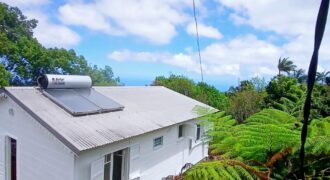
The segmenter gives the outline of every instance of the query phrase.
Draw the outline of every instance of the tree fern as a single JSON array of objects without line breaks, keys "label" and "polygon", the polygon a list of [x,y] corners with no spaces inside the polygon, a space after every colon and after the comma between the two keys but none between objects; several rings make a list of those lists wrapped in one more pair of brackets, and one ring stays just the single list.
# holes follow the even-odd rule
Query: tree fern
[{"label": "tree fern", "polygon": [[[291,115],[285,112],[274,109],[266,109],[251,116],[242,123],[238,123],[235,119],[223,112],[219,112],[207,117],[202,118],[202,123],[209,126],[207,133],[210,140],[210,156],[212,160],[200,163],[194,166],[184,174],[184,179],[259,179],[269,179],[269,177],[278,178],[294,178],[295,168],[298,158],[297,153],[300,146],[300,140],[301,122]],[[309,171],[306,171],[310,177],[326,177],[326,167],[330,167],[330,117],[311,121],[306,147],[306,153]]]},{"label": "tree fern", "polygon": [[309,127],[309,135],[307,143],[307,151],[314,155],[318,155],[323,154],[330,156],[330,116],[326,118],[314,120],[312,121]]},{"label": "tree fern", "polygon": [[260,172],[259,171],[258,169],[248,165],[243,165],[242,167],[242,164],[235,160],[225,159],[221,159],[223,160],[209,161],[200,163],[194,166],[190,169],[185,172],[183,178],[185,180],[204,180],[202,179],[211,180],[227,179],[229,180],[252,179],[250,180],[258,179],[258,176],[257,176],[251,172],[254,171]]},{"label": "tree fern", "polygon": [[229,116],[224,116],[214,123],[215,126],[213,130],[209,131],[210,135],[214,138],[210,145],[211,151],[214,154],[218,154],[230,158],[240,157],[244,159],[254,159],[263,162],[267,161],[269,155],[283,150],[289,147],[294,147],[299,144],[300,134],[300,126],[293,116],[281,111],[273,109],[267,109],[253,115],[241,124],[233,124],[234,120],[227,117]]}]

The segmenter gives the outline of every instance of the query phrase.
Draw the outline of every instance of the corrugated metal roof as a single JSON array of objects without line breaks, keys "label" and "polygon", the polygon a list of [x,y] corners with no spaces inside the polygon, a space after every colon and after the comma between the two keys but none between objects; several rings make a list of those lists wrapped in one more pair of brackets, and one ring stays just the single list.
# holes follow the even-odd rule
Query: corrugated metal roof
[{"label": "corrugated metal roof", "polygon": [[142,134],[172,125],[199,117],[192,109],[196,106],[210,107],[204,104],[185,96],[163,87],[158,86],[134,87],[123,86],[121,87],[92,87],[97,91],[106,96],[124,105],[125,109],[121,111],[98,114],[74,117],[58,106],[42,94],[38,88],[30,87],[6,87],[5,90],[21,106],[36,118],[42,124],[58,137],[77,151],[81,151],[111,143],[117,141]]}]

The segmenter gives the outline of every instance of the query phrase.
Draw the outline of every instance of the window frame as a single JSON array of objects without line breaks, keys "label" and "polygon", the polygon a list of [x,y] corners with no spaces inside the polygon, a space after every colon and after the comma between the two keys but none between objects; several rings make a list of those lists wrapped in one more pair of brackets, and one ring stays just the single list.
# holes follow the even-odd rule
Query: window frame
[{"label": "window frame", "polygon": [[196,141],[200,141],[201,139],[202,134],[201,131],[201,125],[200,124],[196,124]]},{"label": "window frame", "polygon": [[[161,148],[163,146],[164,142],[164,137],[163,136],[159,136],[153,139],[153,148],[154,150],[157,149]],[[156,144],[157,139],[161,139],[160,143],[161,142],[160,144]]]},{"label": "window frame", "polygon": [[[181,124],[179,125],[178,126],[178,139],[183,139],[184,137],[184,126],[185,125]],[[180,130],[181,128],[181,132],[180,134]]]},{"label": "window frame", "polygon": [[[4,137],[4,146],[5,150],[4,163],[5,166],[4,173],[5,180],[17,180],[17,166],[18,146],[17,142],[18,142],[17,138],[10,136],[9,137],[8,135]],[[13,168],[13,166],[13,155],[15,158],[15,164]],[[15,149],[13,153],[13,150],[13,142],[15,142]],[[14,168],[15,173],[15,174],[12,173],[13,169]],[[12,176],[14,175],[14,177]],[[16,154],[13,154],[14,153]]]},{"label": "window frame", "polygon": [[104,155],[103,174],[104,172],[103,176],[103,180],[104,179],[107,177],[105,176],[106,170],[106,166],[109,165],[109,174],[110,180],[112,179],[113,169],[113,153],[111,153]]}]

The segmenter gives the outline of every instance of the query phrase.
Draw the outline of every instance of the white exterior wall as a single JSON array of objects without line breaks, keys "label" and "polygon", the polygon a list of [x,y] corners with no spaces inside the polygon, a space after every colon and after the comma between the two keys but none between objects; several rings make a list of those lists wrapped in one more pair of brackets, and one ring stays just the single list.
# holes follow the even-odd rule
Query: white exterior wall
[{"label": "white exterior wall", "polygon": [[[158,130],[135,137],[114,143],[105,146],[90,150],[83,151],[76,159],[75,164],[75,180],[90,180],[91,174],[91,163],[92,163],[100,159],[105,155],[131,146],[135,150],[130,150],[129,167],[130,180],[139,177],[142,180],[156,180],[169,175],[175,175],[179,174],[181,169],[185,163],[196,163],[207,156],[207,150],[208,148],[207,143],[201,141],[194,143],[192,148],[190,148],[190,140],[187,136],[178,140],[178,125],[172,126]],[[162,147],[155,149],[153,147],[153,139],[160,136],[163,136],[163,143]],[[194,126],[197,120],[192,120],[184,123]]]},{"label": "white exterior wall", "polygon": [[[45,128],[42,126],[20,107],[15,102],[9,98],[4,98],[0,96],[0,180],[4,180],[4,147],[3,141],[5,136],[8,136],[17,140],[17,179],[22,180],[74,180],[74,154],[63,144]],[[9,111],[14,111],[12,116]]]}]

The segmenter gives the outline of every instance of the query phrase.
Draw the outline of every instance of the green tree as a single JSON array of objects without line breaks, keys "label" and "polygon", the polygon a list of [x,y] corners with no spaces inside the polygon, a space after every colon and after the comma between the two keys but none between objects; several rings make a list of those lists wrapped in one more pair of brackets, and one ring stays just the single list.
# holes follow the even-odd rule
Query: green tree
[{"label": "green tree", "polygon": [[152,85],[157,86],[164,86],[175,91],[179,93],[190,97],[194,97],[195,95],[195,85],[194,81],[186,77],[178,75],[171,74],[168,78],[161,76],[156,77]]},{"label": "green tree", "polygon": [[223,93],[222,93],[214,87],[206,83],[202,82],[201,82],[197,84],[195,92],[195,96],[194,98],[209,105],[218,109],[223,110],[227,108],[228,106],[229,101],[225,94]]},{"label": "green tree", "polygon": [[[305,99],[305,95],[306,85],[297,82],[299,81],[296,78],[283,76],[275,76],[269,83],[266,88],[267,94],[265,98],[265,103],[264,107],[269,108],[273,108],[281,110],[286,112],[302,120],[302,115],[303,107]],[[320,84],[315,84],[313,93],[312,94],[311,115],[310,115],[312,119],[321,118],[326,117],[330,115],[330,89],[328,86]]]},{"label": "green tree", "polygon": [[87,60],[82,56],[77,55],[74,50],[68,50],[61,48],[44,48],[33,36],[33,30],[37,25],[37,21],[32,19],[32,20],[27,19],[18,8],[9,6],[3,3],[0,3],[0,63],[4,66],[6,70],[12,74],[10,81],[9,81],[11,85],[36,85],[36,79],[42,74],[48,73],[57,74],[67,74],[90,75],[93,80],[93,85],[115,85],[119,84],[119,78],[114,77],[112,70],[109,66],[102,68],[88,64]]},{"label": "green tree", "polygon": [[307,78],[307,75],[306,75],[304,70],[302,69],[297,69],[299,70],[294,70],[292,78],[293,77],[297,79],[299,83],[303,83],[306,82]]},{"label": "green tree", "polygon": [[4,3],[0,3],[0,30],[1,32],[5,32],[7,36],[11,41],[15,41],[22,37],[32,37],[33,33],[33,29],[37,26],[37,20],[31,19],[33,20],[28,20],[26,16],[24,16],[20,10],[16,7],[11,7],[7,5]]},{"label": "green tree", "polygon": [[227,109],[226,108],[226,112],[234,117],[238,122],[242,122],[246,119],[251,115],[261,110],[264,103],[264,98],[266,95],[265,87],[265,83],[264,79],[261,79],[257,77],[256,77],[249,80],[245,80],[241,81],[239,86],[235,87],[230,87],[227,93],[227,94],[229,98],[229,105]]},{"label": "green tree", "polygon": [[326,77],[325,80],[326,85],[329,86],[330,86],[330,77]]},{"label": "green tree", "polygon": [[253,85],[253,87],[254,91],[259,92],[265,92],[266,88],[266,84],[267,86],[265,79],[266,78],[261,78],[257,76],[258,77],[254,77],[250,80]]},{"label": "green tree", "polygon": [[296,117],[301,117],[302,113],[303,104],[305,95],[305,86],[298,83],[298,81],[296,78],[283,76],[275,76],[269,83],[266,88],[267,94],[266,98],[265,99],[265,106],[269,108],[273,108],[281,110],[291,114],[292,115]]},{"label": "green tree", "polygon": [[93,85],[100,86],[108,86],[121,85],[119,77],[115,78],[111,67],[109,66],[104,66],[106,67],[99,69],[95,64],[88,74],[90,74],[91,77],[93,82]]},{"label": "green tree", "polygon": [[228,106],[228,99],[224,93],[222,93],[214,87],[202,82],[196,84],[194,81],[184,76],[176,75],[171,74],[168,78],[161,76],[156,77],[154,81],[151,85],[158,86],[164,86],[177,92],[197,100],[207,104],[213,107],[218,109],[223,110]]},{"label": "green tree", "polygon": [[250,116],[255,113],[260,111],[263,104],[264,93],[261,93],[249,90],[245,90],[243,91],[237,92],[229,97],[229,105],[227,109],[226,108],[226,112],[234,117],[238,122],[242,122],[248,118]]},{"label": "green tree", "polygon": [[311,112],[311,118],[315,119],[318,118],[322,118],[330,116],[330,87],[326,85],[319,84],[315,84],[314,87],[312,95]]},{"label": "green tree", "polygon": [[317,72],[316,77],[316,81],[320,82],[321,84],[325,84],[326,78],[330,75],[330,71],[325,71],[321,72]]},{"label": "green tree", "polygon": [[231,96],[229,95],[234,95],[236,93],[244,91],[254,91],[254,85],[252,81],[248,80],[243,80],[242,82],[241,80],[239,85],[235,87],[236,86],[231,86],[227,92],[228,95]]},{"label": "green tree", "polygon": [[296,65],[294,65],[294,64],[288,57],[286,58],[279,58],[277,67],[278,69],[278,74],[280,77],[282,71],[283,72],[287,72],[285,73],[290,74],[290,72],[294,71],[296,67]]},{"label": "green tree", "polygon": [[6,86],[10,85],[9,84],[9,80],[11,79],[11,75],[5,68],[1,63],[0,65],[0,88]]}]

